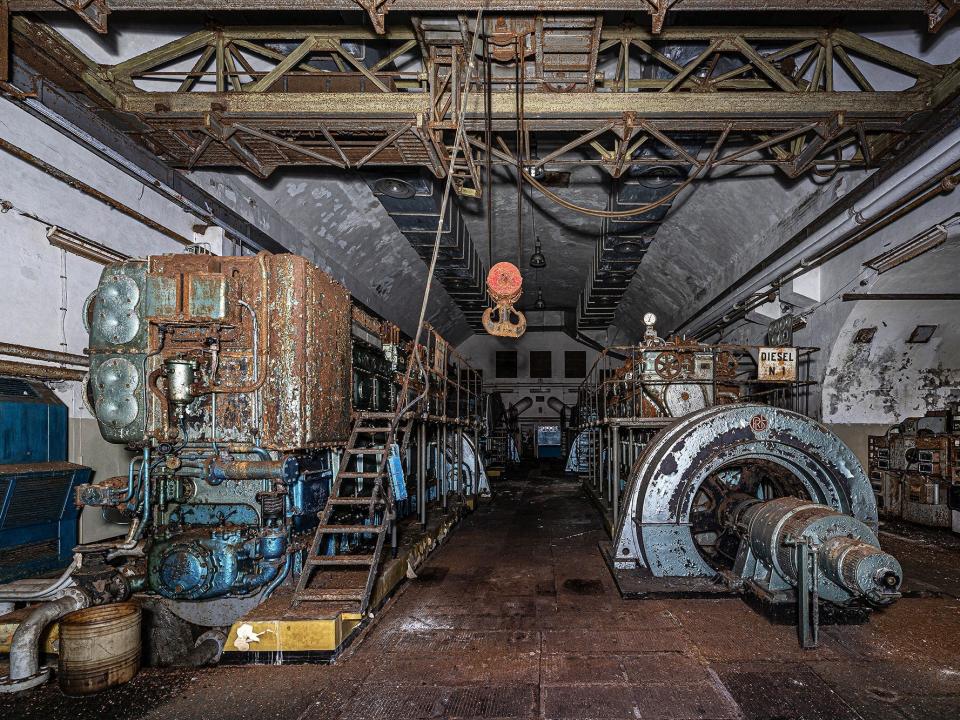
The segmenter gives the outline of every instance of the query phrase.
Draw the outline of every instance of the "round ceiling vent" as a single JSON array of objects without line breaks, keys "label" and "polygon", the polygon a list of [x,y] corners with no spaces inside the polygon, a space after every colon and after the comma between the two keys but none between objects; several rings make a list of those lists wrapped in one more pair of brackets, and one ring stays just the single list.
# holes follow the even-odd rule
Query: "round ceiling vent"
[{"label": "round ceiling vent", "polygon": [[652,166],[645,166],[635,167],[632,173],[637,180],[639,184],[650,189],[661,189],[674,184],[681,178],[681,174],[680,170],[673,166],[667,165],[656,165]]},{"label": "round ceiling vent", "polygon": [[644,244],[638,241],[629,239],[618,241],[614,247],[615,253],[626,256],[645,251]]},{"label": "round ceiling vent", "polygon": [[416,194],[415,188],[409,183],[403,180],[396,178],[381,178],[374,183],[374,190],[379,194],[385,195],[397,199],[408,199],[412,197]]}]

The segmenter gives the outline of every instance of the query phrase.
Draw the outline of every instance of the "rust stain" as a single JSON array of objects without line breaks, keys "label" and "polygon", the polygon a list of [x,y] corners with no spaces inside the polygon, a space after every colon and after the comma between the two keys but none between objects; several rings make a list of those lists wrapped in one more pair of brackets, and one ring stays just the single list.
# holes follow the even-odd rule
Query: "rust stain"
[{"label": "rust stain", "polygon": [[[163,290],[150,317],[150,370],[157,372],[168,358],[195,358],[205,370],[194,389],[198,397],[187,409],[187,440],[253,443],[272,450],[319,447],[340,440],[349,433],[350,297],[346,290],[302,256],[261,254],[254,257],[222,257],[199,255],[168,255],[151,257],[147,282]],[[159,440],[168,440],[166,404],[157,382],[163,382],[159,375],[152,378],[148,415],[148,432]],[[216,420],[217,437],[211,437],[211,420]],[[211,358],[215,351],[217,359],[214,372]],[[214,395],[217,415],[213,418]]]}]

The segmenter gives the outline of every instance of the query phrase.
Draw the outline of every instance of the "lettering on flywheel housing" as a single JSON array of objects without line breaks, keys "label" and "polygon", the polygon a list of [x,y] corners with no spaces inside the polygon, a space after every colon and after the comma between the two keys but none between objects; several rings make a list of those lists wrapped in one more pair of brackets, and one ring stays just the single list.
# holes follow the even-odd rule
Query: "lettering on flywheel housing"
[{"label": "lettering on flywheel housing", "polygon": [[758,414],[751,417],[750,426],[754,433],[758,433],[765,432],[769,427],[769,422],[766,416],[762,414]]}]

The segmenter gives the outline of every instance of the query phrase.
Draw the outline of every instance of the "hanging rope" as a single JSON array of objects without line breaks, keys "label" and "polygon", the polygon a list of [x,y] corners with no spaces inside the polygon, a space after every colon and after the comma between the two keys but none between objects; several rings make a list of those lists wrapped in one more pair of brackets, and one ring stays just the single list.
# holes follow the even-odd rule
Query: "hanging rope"
[{"label": "hanging rope", "polygon": [[[461,147],[466,147],[465,123],[461,119],[457,126],[454,144],[451,153],[438,221],[432,255],[425,284],[416,332],[413,341],[413,356],[408,361],[397,409],[391,424],[395,428],[404,414],[418,403],[429,392],[429,373],[423,366],[421,355],[418,351],[431,291],[432,282],[437,263],[446,214],[453,183],[454,169]],[[462,93],[460,107],[466,107],[474,79],[475,62],[478,38],[481,31],[481,21],[484,13],[482,7],[477,13],[475,30],[471,44],[468,65],[468,72]],[[406,398],[415,359],[425,379],[424,390],[415,398],[405,405],[402,404]]]}]

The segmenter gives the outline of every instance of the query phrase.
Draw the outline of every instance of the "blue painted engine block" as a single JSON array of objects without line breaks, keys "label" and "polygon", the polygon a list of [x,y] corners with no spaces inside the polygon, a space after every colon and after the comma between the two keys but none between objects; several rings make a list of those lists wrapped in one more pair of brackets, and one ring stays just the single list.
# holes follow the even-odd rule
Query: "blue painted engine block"
[{"label": "blue painted engine block", "polygon": [[[282,580],[288,569],[286,556],[289,543],[308,536],[317,523],[317,515],[328,498],[331,472],[316,466],[301,472],[300,461],[286,455],[277,471],[270,460],[251,460],[244,466],[249,473],[279,472],[281,483],[275,483],[276,478],[231,478],[226,475],[238,475],[236,468],[222,461],[207,462],[200,475],[162,474],[156,479],[165,502],[155,525],[148,556],[147,588],[166,597],[179,600],[203,600],[230,595],[248,595],[258,593],[276,580]],[[181,473],[192,468],[180,467]]]},{"label": "blue painted engine block", "polygon": [[[264,450],[246,454],[197,450],[187,453],[172,450],[165,455],[152,454],[149,450],[132,462],[128,478],[115,478],[109,483],[79,486],[77,496],[79,505],[112,506],[141,513],[129,539],[143,543],[146,559],[146,573],[133,584],[135,590],[147,590],[176,601],[198,601],[226,597],[248,597],[271,591],[294,568],[296,557],[288,552],[290,545],[307,540],[328,497],[331,477],[328,452],[300,458],[287,454],[274,461]],[[149,497],[148,508],[139,498]]]},{"label": "blue painted engine block", "polygon": [[220,597],[231,593],[246,594],[262,589],[278,577],[283,567],[287,541],[285,529],[281,527],[258,530],[235,526],[226,526],[209,531],[200,527],[182,532],[168,526],[155,535],[148,562],[150,588],[169,599],[200,600]]}]

